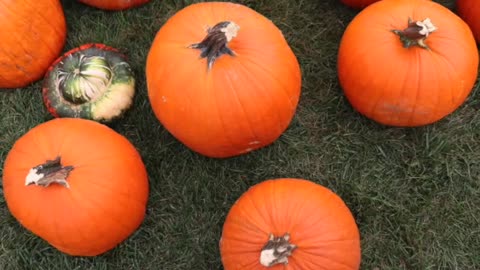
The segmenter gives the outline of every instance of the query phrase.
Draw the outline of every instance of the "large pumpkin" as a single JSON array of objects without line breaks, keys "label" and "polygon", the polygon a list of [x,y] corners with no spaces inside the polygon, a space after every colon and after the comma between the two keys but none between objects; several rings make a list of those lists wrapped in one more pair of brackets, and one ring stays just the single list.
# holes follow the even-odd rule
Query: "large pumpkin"
[{"label": "large pumpkin", "polygon": [[2,28],[0,32],[0,88],[17,88],[24,87],[42,77],[49,66],[61,52],[64,46],[66,38],[66,24],[62,7],[59,0],[44,0],[40,1],[36,0],[0,0],[0,24]]},{"label": "large pumpkin", "polygon": [[90,6],[105,10],[117,11],[130,9],[144,4],[150,1],[151,0],[77,0],[80,2]]},{"label": "large pumpkin", "polygon": [[369,5],[375,2],[379,1],[381,0],[340,0],[342,3],[353,8],[355,8],[359,9],[364,8]]},{"label": "large pumpkin", "polygon": [[457,0],[456,3],[457,11],[460,16],[470,27],[477,41],[480,42],[480,1],[476,0]]},{"label": "large pumpkin", "polygon": [[149,99],[155,114],[166,129],[170,131],[176,138],[195,151],[210,157],[227,157],[246,153],[272,143],[285,131],[294,115],[299,98],[301,86],[301,74],[297,60],[281,32],[271,21],[255,11],[243,5],[225,2],[206,2],[191,5],[178,12],[166,22],[156,35],[147,58],[146,75]]},{"label": "large pumpkin", "polygon": [[148,183],[146,170],[139,154],[128,140],[111,129],[94,121],[74,118],[59,118],[39,125],[30,130],[17,141],[7,156],[3,172],[3,190],[7,205],[13,216],[25,227],[61,251],[71,255],[86,256],[94,256],[110,250],[134,232],[144,219],[148,193]]},{"label": "large pumpkin", "polygon": [[131,107],[135,90],[135,80],[133,72],[125,56],[116,49],[105,45],[92,43],[83,45],[67,52],[53,63],[46,73],[43,85],[43,100],[50,113],[56,117],[71,117],[88,119],[103,122],[110,122],[122,116],[124,112]]},{"label": "large pumpkin", "polygon": [[230,210],[224,223],[220,246],[221,258],[225,270],[234,270],[249,269],[253,270],[268,269],[276,270],[289,269],[316,270],[320,269],[353,270],[359,269],[361,256],[360,239],[358,228],[350,211],[341,198],[330,190],[322,186],[307,180],[297,179],[276,179],[265,181],[252,187],[240,197]]},{"label": "large pumpkin", "polygon": [[367,7],[356,16],[348,26],[341,41],[338,57],[338,74],[340,83],[347,98],[355,109],[364,115],[380,123],[395,126],[419,126],[429,124],[441,119],[459,107],[470,93],[477,78],[479,57],[474,38],[467,24],[447,8],[437,3],[427,0],[383,0]]}]

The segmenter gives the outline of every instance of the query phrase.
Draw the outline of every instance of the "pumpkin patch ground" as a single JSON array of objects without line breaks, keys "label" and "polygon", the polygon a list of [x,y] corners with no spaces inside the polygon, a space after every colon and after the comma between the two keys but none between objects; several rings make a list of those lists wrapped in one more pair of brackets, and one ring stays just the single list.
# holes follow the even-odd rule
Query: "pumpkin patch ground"
[{"label": "pumpkin patch ground", "polygon": [[[0,93],[0,269],[146,269],[246,270],[316,269],[369,269],[480,269],[480,143],[480,108],[478,78],[461,80],[456,86],[462,89],[473,83],[453,108],[433,108],[431,120],[444,109],[448,113],[437,121],[416,127],[393,127],[379,123],[353,106],[347,94],[368,102],[358,91],[375,96],[378,89],[362,87],[381,84],[390,90],[408,84],[400,79],[407,71],[423,79],[423,88],[433,90],[468,74],[455,66],[459,60],[449,61],[451,55],[462,55],[467,62],[478,57],[465,43],[455,41],[468,37],[467,32],[456,32],[454,39],[444,35],[448,22],[445,16],[428,16],[429,9],[413,12],[391,24],[384,19],[391,13],[372,10],[348,31],[358,44],[341,52],[348,67],[340,79],[338,70],[340,45],[347,28],[358,14],[384,1],[298,0],[233,1],[250,10],[229,23],[234,14],[213,7],[177,16],[182,10],[199,1],[153,0],[119,11],[101,9],[78,1],[61,1],[67,28],[57,19],[48,21],[51,25],[40,24],[53,15],[39,10],[26,14],[7,8],[9,1],[0,1],[0,21],[6,17],[14,25],[1,33],[0,58],[0,81],[11,81],[7,74],[25,75],[23,65],[31,59],[35,65],[26,65],[38,72],[19,88],[5,86]],[[125,55],[135,80],[135,90],[128,112],[106,125],[84,119],[92,125],[55,128],[39,133],[37,128],[59,122],[44,104],[42,92],[46,82],[42,77],[57,58],[75,48],[91,43],[108,45]],[[439,63],[422,73],[414,61],[397,65],[385,53],[389,37],[400,38],[392,29],[406,30],[409,16],[417,21],[429,18],[438,29],[430,33],[425,42],[432,51],[420,52],[421,47],[395,49],[414,49],[412,57],[430,57]],[[126,193],[134,194],[134,187],[114,186],[113,179],[108,190],[93,180],[105,179],[105,175],[115,175],[121,183],[148,178],[148,198],[141,196],[147,208],[134,210]],[[62,180],[45,187],[26,182],[29,170],[41,164],[72,171],[66,177],[68,188]],[[219,158],[219,150],[230,144],[245,150],[257,130],[270,135],[271,143],[228,158]],[[217,24],[223,22],[212,34],[228,43],[209,51],[203,40]],[[58,161],[51,149],[62,149],[68,153],[84,153],[78,158],[92,166],[83,169],[65,153]],[[25,191],[39,188],[52,188],[63,193],[44,198],[46,210],[37,194]],[[80,196],[85,199],[74,201],[82,211],[74,209],[58,218],[59,211],[67,211],[61,203]],[[82,173],[88,173],[89,185],[81,185],[83,191],[67,197],[78,185]],[[457,14],[454,0],[438,0],[452,15]],[[18,59],[6,53],[5,44],[26,55]],[[236,93],[250,117],[235,118],[243,113],[240,105],[233,106]],[[435,49],[432,42],[438,41],[456,51]],[[272,183],[264,180],[281,178],[307,179],[301,180]],[[194,143],[202,140],[211,146],[196,151]],[[442,96],[444,102],[456,100],[453,90]],[[30,40],[15,34],[16,29],[30,32]],[[365,8],[351,8],[347,3],[371,3]],[[162,96],[175,103],[177,107],[164,107]],[[228,74],[229,80],[214,77],[219,71]],[[349,94],[345,93],[340,81],[348,80]],[[215,58],[210,67],[202,52]],[[63,140],[65,132],[72,132],[74,140]],[[12,193],[12,178],[21,182]],[[38,51],[31,51],[32,40],[38,42]],[[389,33],[383,41],[379,32],[382,28]],[[136,165],[126,165],[118,160],[137,161]],[[411,102],[415,98],[409,89],[404,89]],[[177,113],[183,108],[199,114]],[[229,132],[220,142],[215,136]],[[253,59],[245,56],[246,52],[255,52]],[[40,28],[28,26],[29,20],[36,23]],[[92,73],[99,75],[100,62]],[[300,72],[295,73],[294,56]],[[17,1],[26,8],[29,1]],[[202,69],[203,77],[192,69]],[[155,58],[148,59],[153,47]],[[113,0],[95,3],[121,3]],[[163,27],[159,41],[154,39]],[[67,34],[64,43],[62,28]],[[110,203],[117,197],[118,205]],[[363,72],[371,77],[358,76]],[[375,52],[382,56],[379,62]]]}]

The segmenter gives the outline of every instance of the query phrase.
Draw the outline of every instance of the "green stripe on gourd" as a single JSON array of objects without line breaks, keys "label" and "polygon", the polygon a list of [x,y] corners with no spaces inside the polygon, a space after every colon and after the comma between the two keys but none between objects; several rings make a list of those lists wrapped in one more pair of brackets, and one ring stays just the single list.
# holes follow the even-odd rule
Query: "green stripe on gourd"
[{"label": "green stripe on gourd", "polygon": [[134,76],[129,64],[125,60],[124,56],[117,52],[99,48],[94,46],[83,50],[79,50],[65,56],[62,60],[57,63],[47,76],[44,88],[44,98],[50,111],[60,117],[72,117],[89,119],[101,122],[109,122],[119,117],[131,106],[135,90],[135,81]]}]

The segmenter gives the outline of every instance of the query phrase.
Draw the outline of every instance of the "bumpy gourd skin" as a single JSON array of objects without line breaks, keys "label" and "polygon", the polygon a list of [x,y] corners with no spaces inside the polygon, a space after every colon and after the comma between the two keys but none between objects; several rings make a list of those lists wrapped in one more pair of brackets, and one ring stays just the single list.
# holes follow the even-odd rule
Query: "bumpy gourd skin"
[{"label": "bumpy gourd skin", "polygon": [[50,113],[56,117],[69,117],[89,119],[101,122],[110,122],[122,116],[125,111],[131,106],[135,90],[135,82],[134,75],[124,56],[114,49],[100,44],[88,44],[68,52],[55,62],[49,70],[45,79],[43,93],[44,101]]},{"label": "bumpy gourd skin", "polygon": [[47,70],[50,64],[60,55],[65,43],[66,37],[66,23],[62,7],[59,0],[0,0],[0,75],[0,91],[3,89],[24,87],[42,78]]}]

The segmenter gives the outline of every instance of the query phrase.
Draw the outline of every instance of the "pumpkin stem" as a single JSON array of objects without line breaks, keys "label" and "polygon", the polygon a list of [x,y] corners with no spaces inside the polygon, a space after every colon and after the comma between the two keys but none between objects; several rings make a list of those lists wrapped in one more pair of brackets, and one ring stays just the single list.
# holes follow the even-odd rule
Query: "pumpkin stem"
[{"label": "pumpkin stem", "polygon": [[211,69],[216,59],[224,54],[234,56],[235,54],[227,45],[233,38],[237,36],[237,33],[240,28],[238,25],[233,22],[229,21],[225,21],[217,24],[213,27],[207,29],[207,35],[200,43],[196,43],[189,46],[189,48],[197,49],[201,50],[200,58],[207,58],[207,65],[209,71]]},{"label": "pumpkin stem", "polygon": [[[113,72],[107,60],[101,56],[86,56],[81,54],[78,56],[70,56],[69,59],[72,63],[66,63],[62,62],[58,72],[56,83],[60,92],[65,100],[76,105],[96,100],[98,98],[107,90],[111,83],[113,76]],[[76,57],[76,59],[71,58]]]},{"label": "pumpkin stem", "polygon": [[288,264],[288,257],[292,254],[293,250],[297,248],[297,246],[289,243],[290,236],[287,232],[284,236],[280,237],[276,237],[272,234],[269,235],[269,240],[265,246],[262,249],[260,256],[260,262],[263,266],[268,267],[273,266],[277,264],[284,264],[284,265]]},{"label": "pumpkin stem", "polygon": [[403,30],[392,30],[393,33],[397,34],[400,38],[401,42],[403,43],[403,47],[408,48],[415,45],[425,49],[430,50],[428,46],[424,43],[429,34],[437,30],[436,25],[435,27],[428,17],[422,21],[413,21],[410,17],[408,20],[408,27]]},{"label": "pumpkin stem", "polygon": [[69,185],[66,179],[71,171],[73,170],[73,166],[65,166],[65,167],[61,165],[61,158],[57,157],[56,159],[52,160],[48,160],[43,164],[33,167],[30,171],[26,178],[25,186],[33,184],[40,186],[47,187],[51,184],[54,183],[60,184],[69,189]]}]

